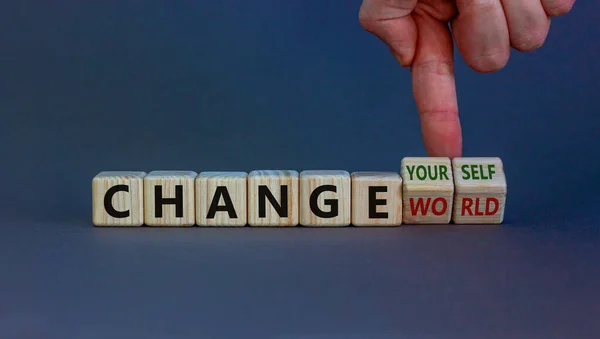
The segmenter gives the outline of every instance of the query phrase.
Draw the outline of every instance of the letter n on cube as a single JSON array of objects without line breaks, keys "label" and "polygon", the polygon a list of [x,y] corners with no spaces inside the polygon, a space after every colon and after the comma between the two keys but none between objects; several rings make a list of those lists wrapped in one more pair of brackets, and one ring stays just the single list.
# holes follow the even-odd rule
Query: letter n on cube
[{"label": "letter n on cube", "polygon": [[253,226],[290,227],[297,226],[299,221],[299,207],[298,203],[299,195],[299,175],[297,171],[291,170],[254,170],[249,173],[248,178],[248,225]]}]

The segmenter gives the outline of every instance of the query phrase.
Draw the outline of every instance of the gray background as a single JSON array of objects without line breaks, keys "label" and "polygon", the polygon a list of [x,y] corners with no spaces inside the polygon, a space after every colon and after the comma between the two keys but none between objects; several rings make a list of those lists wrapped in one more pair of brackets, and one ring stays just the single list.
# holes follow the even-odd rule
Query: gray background
[{"label": "gray background", "polygon": [[5,338],[486,338],[598,338],[600,331],[597,318],[600,307],[599,184],[600,152],[598,148],[600,52],[597,1],[579,1],[570,15],[554,20],[546,46],[531,54],[514,53],[506,69],[494,74],[476,74],[457,56],[457,80],[466,156],[500,156],[505,164],[509,190],[505,223],[502,227],[473,226],[319,229],[99,229],[91,226],[91,179],[98,171],[171,169],[212,170],[295,169],[398,170],[403,156],[425,156],[408,70],[398,67],[385,46],[358,25],[359,0],[141,2],[7,1],[0,4],[0,137],[2,166],[0,260],[0,337]]}]

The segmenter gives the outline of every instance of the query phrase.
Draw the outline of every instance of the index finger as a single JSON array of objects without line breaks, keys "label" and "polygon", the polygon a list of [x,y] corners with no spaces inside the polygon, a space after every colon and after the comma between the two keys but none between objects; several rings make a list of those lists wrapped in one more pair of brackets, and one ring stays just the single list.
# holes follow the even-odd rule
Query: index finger
[{"label": "index finger", "polygon": [[443,23],[431,17],[424,15],[415,15],[418,35],[416,52],[411,66],[413,93],[420,116],[423,139],[428,155],[434,157],[460,157],[462,153],[462,134],[459,117],[454,72],[453,45],[449,28]]}]

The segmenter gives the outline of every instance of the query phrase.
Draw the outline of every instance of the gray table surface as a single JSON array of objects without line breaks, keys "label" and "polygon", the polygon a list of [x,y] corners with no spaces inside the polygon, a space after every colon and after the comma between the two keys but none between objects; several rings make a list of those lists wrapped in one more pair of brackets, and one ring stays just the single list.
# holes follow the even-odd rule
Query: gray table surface
[{"label": "gray table surface", "polygon": [[0,293],[0,332],[3,338],[597,338],[599,332],[600,236],[598,228],[581,223],[564,228],[541,227],[535,228],[508,223],[502,226],[404,226],[397,228],[364,228],[324,229],[290,228],[260,229],[252,228],[130,229],[94,228],[87,222],[40,223],[4,220],[1,225],[4,234],[0,239],[0,260],[3,271]]}]

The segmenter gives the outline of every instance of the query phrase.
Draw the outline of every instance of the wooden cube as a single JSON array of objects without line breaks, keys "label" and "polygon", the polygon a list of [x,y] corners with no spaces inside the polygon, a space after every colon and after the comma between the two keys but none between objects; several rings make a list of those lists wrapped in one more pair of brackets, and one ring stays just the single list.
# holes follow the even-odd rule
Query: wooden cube
[{"label": "wooden cube", "polygon": [[300,224],[306,226],[348,226],[351,221],[351,181],[350,174],[346,171],[314,170],[300,172]]},{"label": "wooden cube", "polygon": [[451,162],[449,158],[441,157],[407,157],[402,160],[401,169],[403,184],[403,222],[406,224],[446,224],[450,223],[452,213],[454,186]]},{"label": "wooden cube", "polygon": [[149,226],[193,226],[195,223],[195,187],[194,183],[197,173],[193,171],[153,171],[144,176],[144,198],[145,224]]},{"label": "wooden cube", "polygon": [[196,186],[196,224],[200,226],[245,226],[247,222],[247,180],[248,174],[244,172],[201,172],[195,180]]},{"label": "wooden cube", "polygon": [[352,216],[351,221],[354,226],[398,226],[402,224],[402,179],[398,173],[394,172],[355,172],[351,174],[351,188],[352,192],[351,199],[351,212]]},{"label": "wooden cube", "polygon": [[102,171],[95,176],[92,181],[92,192],[93,224],[97,226],[142,226],[144,222],[143,189],[143,179],[146,173],[142,171],[137,172],[133,171]]},{"label": "wooden cube", "polygon": [[452,160],[453,165],[455,188],[453,219],[454,224],[501,224],[503,221],[507,190],[507,184],[502,161],[498,158],[456,158]]},{"label": "wooden cube", "polygon": [[299,215],[298,201],[299,187],[298,172],[291,170],[256,170],[249,173],[248,178],[248,224],[251,226],[294,226],[298,225]]}]

